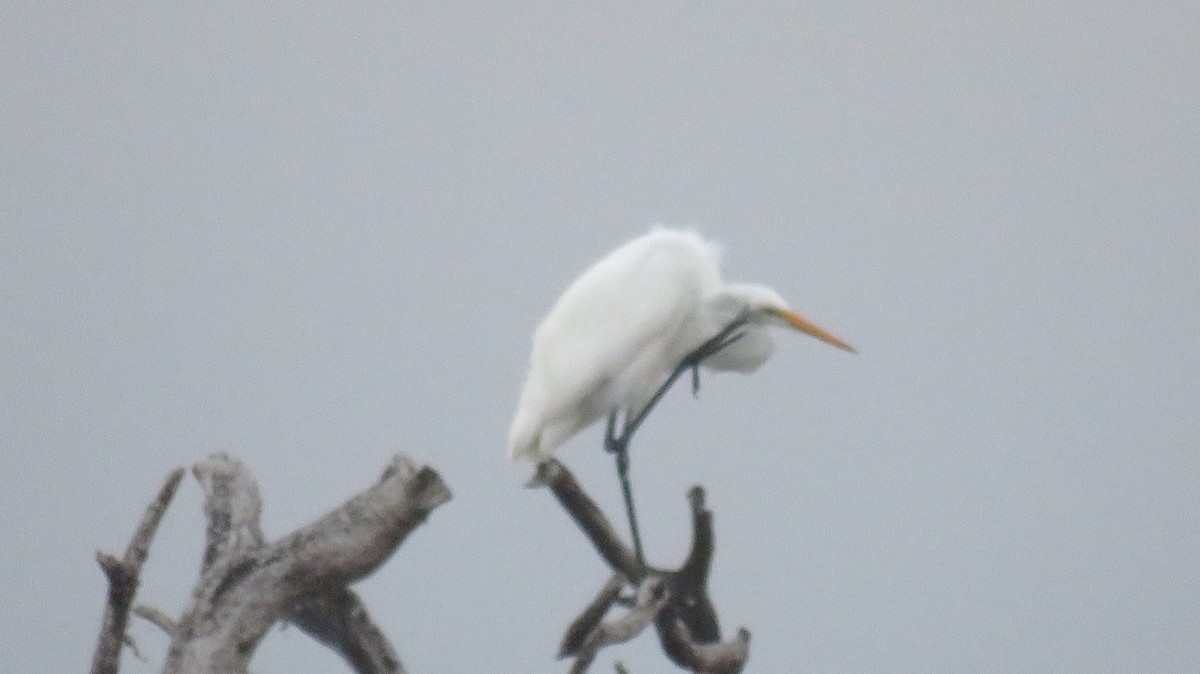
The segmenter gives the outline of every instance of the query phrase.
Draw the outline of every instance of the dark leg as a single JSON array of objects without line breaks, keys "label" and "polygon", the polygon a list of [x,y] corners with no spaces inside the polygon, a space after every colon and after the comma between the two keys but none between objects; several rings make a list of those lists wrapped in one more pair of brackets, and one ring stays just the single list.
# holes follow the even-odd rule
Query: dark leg
[{"label": "dark leg", "polygon": [[607,418],[606,431],[604,443],[605,450],[611,453],[615,453],[619,451],[618,443],[618,439],[616,434],[617,418],[619,411],[613,410]]},{"label": "dark leg", "polygon": [[627,447],[623,446],[616,454],[616,462],[629,522],[630,530],[635,556],[639,564],[644,565],[645,561],[637,520],[628,473],[629,464]]},{"label": "dark leg", "polygon": [[611,412],[607,420],[604,445],[606,450],[615,454],[616,465],[626,508],[635,555],[640,564],[644,564],[644,558],[632,495],[629,473],[628,444],[633,434],[645,419],[651,410],[681,376],[690,370],[692,374],[693,395],[699,390],[699,367],[703,360],[741,338],[742,333],[738,332],[747,320],[742,315],[684,358],[641,410],[633,417],[626,416],[619,435],[616,430],[617,422],[617,411]]},{"label": "dark leg", "polygon": [[639,532],[629,476],[628,443],[626,434],[622,433],[620,439],[616,435],[616,422],[617,412],[613,411],[609,416],[607,422],[605,441],[605,449],[614,454],[626,509],[635,556],[639,564],[645,565],[644,555]]},{"label": "dark leg", "polygon": [[[692,371],[693,395],[699,390],[699,367],[704,360],[742,337],[739,331],[746,323],[746,316],[740,316],[695,350],[686,356],[664,382],[642,409],[634,417],[625,419],[620,436],[613,439],[614,446],[627,445],[632,435],[643,422],[653,408],[684,372]],[[610,431],[616,432],[612,420],[610,416]]]}]

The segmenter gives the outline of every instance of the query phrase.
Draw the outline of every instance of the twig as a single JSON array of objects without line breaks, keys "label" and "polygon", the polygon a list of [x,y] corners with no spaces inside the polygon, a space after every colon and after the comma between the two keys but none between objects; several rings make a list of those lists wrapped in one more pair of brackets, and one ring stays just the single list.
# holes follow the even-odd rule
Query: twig
[{"label": "twig", "polygon": [[593,600],[569,626],[561,642],[558,655],[559,659],[576,655],[583,644],[600,623],[604,616],[618,598],[620,591],[627,582],[622,574],[614,573]]},{"label": "twig", "polygon": [[148,555],[149,548],[161,520],[175,493],[184,473],[183,469],[177,469],[169,474],[154,500],[147,508],[126,550],[124,557],[119,559],[103,552],[97,552],[97,559],[109,582],[108,598],[101,629],[91,668],[91,674],[115,674],[119,668],[121,646],[125,641],[129,612],[138,586],[141,569]]},{"label": "twig", "polygon": [[141,652],[132,636],[127,633],[124,638],[124,645],[130,649],[136,659],[142,662],[147,662]]},{"label": "twig", "polygon": [[693,533],[692,545],[687,558],[679,570],[680,574],[695,578],[697,582],[706,584],[715,548],[715,539],[713,529],[713,514],[705,505],[705,492],[702,486],[693,486],[687,494],[690,509],[692,513]]},{"label": "twig", "polygon": [[144,619],[158,627],[165,632],[168,636],[173,638],[178,627],[174,620],[157,608],[140,605],[133,608],[133,614]]},{"label": "twig", "polygon": [[570,670],[571,674],[583,674],[591,664],[600,648],[608,645],[625,642],[640,634],[653,620],[668,600],[665,584],[661,578],[649,577],[642,582],[639,589],[635,606],[627,613],[619,619],[601,622],[589,635],[580,648],[575,662]]}]

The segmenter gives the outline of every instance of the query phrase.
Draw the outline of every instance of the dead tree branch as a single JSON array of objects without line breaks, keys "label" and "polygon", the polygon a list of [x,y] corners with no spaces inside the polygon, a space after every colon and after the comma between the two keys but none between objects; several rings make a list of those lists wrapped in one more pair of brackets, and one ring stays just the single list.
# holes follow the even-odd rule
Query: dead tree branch
[{"label": "dead tree branch", "polygon": [[256,480],[250,472],[240,461],[225,454],[216,454],[194,466],[192,472],[205,494],[204,510],[207,522],[205,551],[201,569],[202,575],[208,572],[215,562],[235,560],[240,554],[261,546],[265,539],[259,523],[261,512],[261,500]]},{"label": "dead tree branch", "polygon": [[615,572],[621,574],[635,584],[640,582],[647,570],[643,564],[639,563],[632,549],[623,542],[597,504],[590,498],[563,464],[554,458],[538,464],[535,483],[549,486],[555,497],[571,516],[602,557]]},{"label": "dead tree branch", "polygon": [[[674,601],[659,614],[656,624],[665,653],[677,664],[698,671],[707,671],[696,667],[700,664],[695,659],[693,645],[712,644],[720,641],[720,630],[716,610],[708,595],[707,582],[715,547],[712,512],[705,507],[704,489],[697,486],[688,491],[688,500],[692,514],[693,536],[691,550],[679,570],[669,574]],[[682,624],[688,639],[677,639],[676,623]]]},{"label": "dead tree branch", "polygon": [[[653,619],[665,654],[679,666],[692,671],[716,674],[735,674],[743,669],[748,656],[749,632],[742,628],[733,640],[722,643],[716,611],[708,595],[707,582],[715,547],[712,512],[705,507],[703,489],[695,486],[688,494],[692,515],[693,541],[687,558],[678,570],[661,569],[640,563],[630,548],[622,541],[597,505],[586,493],[563,464],[552,459],[539,465],[535,482],[547,486],[614,572],[614,576],[569,628],[560,648],[560,657],[576,655],[572,673],[585,671],[601,646],[633,638]],[[612,622],[601,622],[603,614],[617,602],[622,582],[628,582],[637,592],[638,601],[627,616]]]},{"label": "dead tree branch", "polygon": [[686,662],[686,666],[695,672],[703,674],[738,674],[743,669],[749,653],[750,632],[744,628],[739,628],[737,635],[733,640],[721,643],[700,644],[695,641],[682,621],[677,620],[672,623],[667,636],[660,631],[665,650],[671,644],[670,648],[679,655],[678,659],[671,657],[678,663]]},{"label": "dead tree branch", "polygon": [[608,611],[616,601],[628,581],[620,573],[614,573],[592,601],[569,626],[560,644],[558,658],[561,659],[576,655],[585,641],[597,627]]},{"label": "dead tree branch", "polygon": [[262,506],[254,478],[242,463],[220,454],[198,464],[194,471],[204,490],[208,530],[203,569],[191,601],[175,628],[164,673],[245,672],[250,657],[265,632],[278,620],[289,620],[339,652],[358,672],[403,672],[392,646],[370,620],[360,600],[345,586],[373,572],[432,510],[449,499],[451,494],[436,472],[397,455],[377,483],[315,522],[271,543],[265,543],[257,520]]},{"label": "dead tree branch", "polygon": [[133,610],[134,614],[151,623],[158,627],[170,637],[174,636],[177,626],[173,619],[157,608],[142,605],[138,605]]},{"label": "dead tree branch", "polygon": [[298,603],[288,615],[287,620],[341,655],[354,670],[361,673],[401,674],[405,671],[391,642],[373,622],[360,598],[350,589],[344,587]]},{"label": "dead tree branch", "polygon": [[183,469],[176,469],[169,474],[155,499],[148,507],[127,548],[124,557],[119,559],[106,553],[97,552],[97,559],[109,582],[108,598],[101,629],[91,668],[91,674],[114,674],[119,670],[120,651],[125,641],[129,612],[139,583],[141,568],[147,557],[149,548],[162,517],[170,503],[184,474]]},{"label": "dead tree branch", "polygon": [[591,664],[600,648],[630,640],[639,634],[653,621],[668,599],[665,586],[660,577],[649,577],[642,582],[639,588],[635,605],[628,613],[616,620],[602,622],[591,631],[579,648],[579,652],[571,670],[571,674],[583,674]]},{"label": "dead tree branch", "polygon": [[[163,629],[172,639],[163,671],[169,674],[244,674],[255,648],[268,629],[278,621],[289,621],[339,653],[356,671],[365,674],[402,674],[404,670],[391,643],[372,621],[361,600],[347,585],[374,572],[432,511],[452,496],[434,469],[418,466],[401,454],[394,457],[377,483],[311,524],[273,542],[267,542],[260,527],[261,500],[255,478],[240,461],[219,453],[197,464],[192,471],[204,491],[207,528],[201,574],[185,613],[176,621],[153,607],[138,606],[133,612]],[[173,472],[146,513],[123,559],[100,553],[97,557],[110,582],[108,603],[91,674],[115,674],[139,575],[155,530],[184,473],[181,469]]]}]

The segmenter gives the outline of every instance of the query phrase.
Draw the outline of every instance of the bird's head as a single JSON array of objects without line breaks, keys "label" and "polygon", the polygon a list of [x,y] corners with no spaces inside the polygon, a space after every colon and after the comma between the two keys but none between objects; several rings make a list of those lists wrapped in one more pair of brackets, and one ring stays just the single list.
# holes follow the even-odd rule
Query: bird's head
[{"label": "bird's head", "polygon": [[784,299],[774,290],[765,286],[746,284],[728,285],[715,299],[713,305],[714,313],[722,316],[726,324],[744,315],[749,323],[765,324],[788,328],[804,333],[843,350],[854,353],[855,349],[834,334],[812,322],[790,309]]}]

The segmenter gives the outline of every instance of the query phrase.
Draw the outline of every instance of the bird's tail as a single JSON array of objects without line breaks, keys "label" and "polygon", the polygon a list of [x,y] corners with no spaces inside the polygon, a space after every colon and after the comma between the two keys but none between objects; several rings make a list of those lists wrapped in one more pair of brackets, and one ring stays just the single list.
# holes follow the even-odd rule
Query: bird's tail
[{"label": "bird's tail", "polygon": [[524,412],[520,412],[516,417],[510,430],[508,442],[508,452],[510,460],[527,462],[535,464],[545,459],[541,450],[541,439],[542,435],[540,431],[535,430],[535,424],[531,423]]}]

